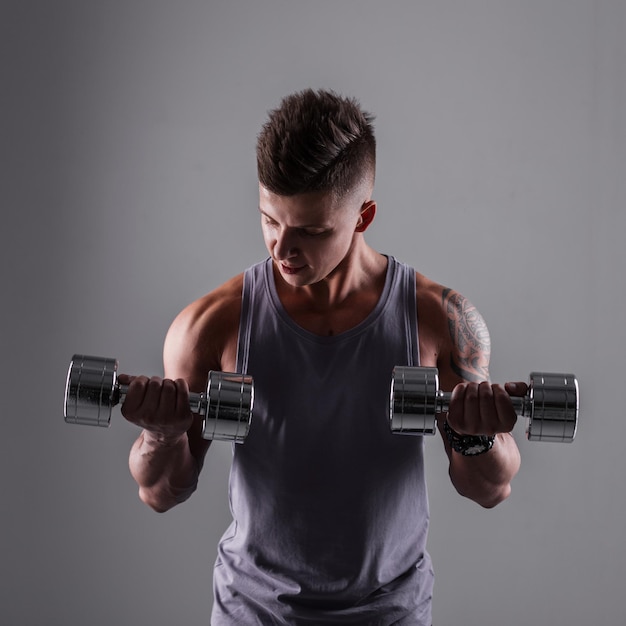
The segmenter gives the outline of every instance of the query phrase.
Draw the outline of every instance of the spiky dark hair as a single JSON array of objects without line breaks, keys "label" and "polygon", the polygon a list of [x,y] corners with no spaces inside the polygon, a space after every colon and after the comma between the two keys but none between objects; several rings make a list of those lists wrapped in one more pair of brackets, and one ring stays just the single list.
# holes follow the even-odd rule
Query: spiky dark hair
[{"label": "spiky dark hair", "polygon": [[345,195],[366,177],[375,178],[376,143],[373,126],[374,117],[362,109],[355,99],[340,96],[331,91],[307,89],[287,96],[282,99],[279,107],[271,111],[258,137],[257,144],[257,162],[259,182],[270,191],[279,195],[290,196],[313,191],[332,192],[339,196]]}]

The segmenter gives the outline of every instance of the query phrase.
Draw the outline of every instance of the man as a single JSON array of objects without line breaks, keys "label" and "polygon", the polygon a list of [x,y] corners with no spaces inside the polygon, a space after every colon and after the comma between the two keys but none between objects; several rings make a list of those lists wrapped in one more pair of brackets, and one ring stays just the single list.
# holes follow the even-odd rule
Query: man
[{"label": "man", "polygon": [[438,366],[442,388],[453,390],[449,413],[440,425],[453,484],[461,494],[488,508],[509,496],[511,480],[520,467],[519,452],[510,433],[517,419],[508,394],[525,395],[526,384],[509,382],[505,388],[489,383],[490,340],[483,318],[465,298],[369,247],[363,236],[375,217],[377,206],[372,197],[375,173],[375,141],[371,117],[356,102],[329,92],[308,90],[286,97],[265,123],[257,142],[261,225],[269,257],[189,306],[175,319],[164,342],[165,379],[137,377],[131,383],[122,413],[144,429],[131,451],[130,466],[143,501],[160,512],[184,501],[194,492],[209,443],[201,438],[199,420],[188,408],[188,390],[203,391],[208,370],[242,371],[255,379],[255,411],[247,441],[234,447],[230,494],[234,522],[221,539],[214,574],[213,624],[376,624],[431,625],[433,573],[426,545],[429,516],[424,476],[422,438],[391,435],[387,418],[390,378],[394,365]]}]

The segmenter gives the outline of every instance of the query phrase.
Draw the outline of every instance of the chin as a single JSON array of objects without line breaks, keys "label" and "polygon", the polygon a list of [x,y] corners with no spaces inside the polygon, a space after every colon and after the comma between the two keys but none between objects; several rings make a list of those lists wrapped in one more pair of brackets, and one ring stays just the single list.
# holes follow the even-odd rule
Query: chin
[{"label": "chin", "polygon": [[312,280],[308,279],[301,275],[286,275],[281,272],[281,277],[283,282],[293,287],[303,287],[312,284]]}]

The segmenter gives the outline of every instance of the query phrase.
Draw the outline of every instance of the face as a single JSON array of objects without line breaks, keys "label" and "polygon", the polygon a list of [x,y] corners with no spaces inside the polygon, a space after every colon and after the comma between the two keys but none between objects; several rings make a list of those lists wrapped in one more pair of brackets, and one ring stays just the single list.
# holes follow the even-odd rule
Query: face
[{"label": "face", "polygon": [[260,186],[260,209],[262,221],[262,230],[266,246],[273,261],[285,282],[295,287],[314,284],[328,278],[350,254],[357,234],[363,232],[373,217],[375,206],[373,202],[362,203],[362,197],[353,194],[339,201],[328,193],[314,192],[288,197],[277,195]]}]

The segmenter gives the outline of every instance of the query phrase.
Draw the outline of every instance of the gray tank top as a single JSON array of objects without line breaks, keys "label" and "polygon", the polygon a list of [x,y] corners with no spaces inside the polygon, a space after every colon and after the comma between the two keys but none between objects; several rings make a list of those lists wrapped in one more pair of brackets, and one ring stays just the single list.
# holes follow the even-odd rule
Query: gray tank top
[{"label": "gray tank top", "polygon": [[237,370],[254,376],[255,402],[252,426],[245,443],[234,445],[229,494],[233,521],[220,541],[214,576],[215,599],[212,620],[214,626],[229,624],[391,624],[430,625],[433,573],[426,545],[429,516],[423,464],[423,438],[391,435],[388,414],[391,375],[394,365],[419,365],[415,279],[415,271],[389,257],[385,287],[377,306],[364,321],[346,332],[325,338],[302,329],[289,317],[278,298],[270,258],[245,271],[237,363]]}]

